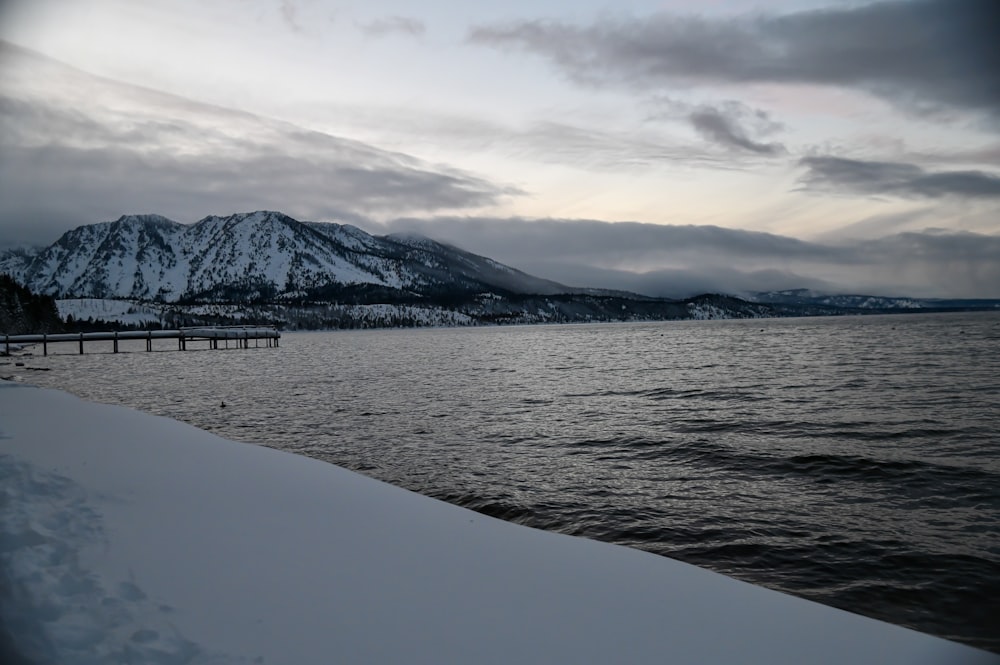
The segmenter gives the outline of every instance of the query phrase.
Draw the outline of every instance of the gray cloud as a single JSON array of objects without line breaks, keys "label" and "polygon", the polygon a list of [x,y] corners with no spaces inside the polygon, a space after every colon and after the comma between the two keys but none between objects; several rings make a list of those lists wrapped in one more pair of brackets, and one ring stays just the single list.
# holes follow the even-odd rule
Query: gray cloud
[{"label": "gray cloud", "polygon": [[428,219],[399,219],[385,225],[368,226],[374,232],[400,231],[415,232],[482,254],[536,275],[574,286],[614,288],[667,297],[684,297],[707,291],[735,293],[791,288],[811,288],[823,291],[923,297],[1000,297],[1000,236],[982,234],[930,232],[896,234],[873,241],[843,240],[838,244],[806,242],[778,235],[708,226],[675,226],[635,223],[614,223],[586,220],[439,217]]},{"label": "gray cloud", "polygon": [[294,32],[300,33],[303,31],[298,19],[298,9],[293,0],[281,0],[279,9],[283,20],[290,29]]},{"label": "gray cloud", "polygon": [[[579,124],[573,117],[557,120],[533,120],[512,124],[449,113],[426,112],[419,109],[377,108],[323,105],[310,111],[318,118],[335,112],[339,119],[365,131],[377,126],[379,133],[418,151],[424,148],[435,150],[444,146],[481,155],[488,152],[505,158],[620,174],[630,170],[648,173],[650,168],[694,167],[727,170],[755,168],[771,156],[673,135],[651,121],[635,129],[622,129],[590,118]],[[731,114],[755,136],[765,136],[781,127],[763,112],[729,100],[717,105],[721,113]],[[646,119],[688,122],[688,114],[701,107],[658,99]]]},{"label": "gray cloud", "polygon": [[953,297],[1000,298],[1000,236],[938,230],[934,231],[901,233],[871,242],[856,244],[854,250],[867,267],[865,272],[854,278],[864,286],[885,285],[883,288],[907,295]]},{"label": "gray cloud", "polygon": [[801,180],[807,190],[857,193],[872,195],[889,195],[910,198],[938,198],[949,196],[976,199],[1000,199],[1000,177],[981,171],[960,171],[930,172],[914,164],[895,162],[865,161],[829,156],[812,156],[803,158],[799,163],[808,170]]},{"label": "gray cloud", "polygon": [[647,128],[631,131],[574,124],[570,122],[545,120],[531,122],[517,127],[463,118],[447,117],[407,126],[404,118],[395,126],[406,127],[413,134],[426,137],[436,142],[448,142],[472,150],[496,150],[509,157],[620,173],[624,169],[643,169],[681,164],[686,167],[693,166],[716,169],[749,168],[760,160],[755,153],[713,150],[699,143],[670,136],[660,131]]},{"label": "gray cloud", "polygon": [[864,90],[916,111],[932,111],[944,107],[972,109],[1000,119],[1000,70],[994,66],[997,28],[994,0],[897,0],[780,15],[751,15],[735,18],[715,19],[661,14],[645,19],[606,20],[586,28],[552,21],[530,21],[476,27],[469,33],[470,42],[501,48],[519,48],[548,58],[574,80],[591,85],[627,85],[643,89],[682,84],[763,82],[823,84]]},{"label": "gray cloud", "polygon": [[933,206],[929,206],[920,209],[871,215],[826,232],[817,237],[816,240],[834,243],[850,241],[872,240],[903,232],[927,228],[936,219],[940,216],[940,210]]},{"label": "gray cloud", "polygon": [[708,150],[696,144],[671,138],[655,132],[625,132],[578,126],[563,122],[544,121],[534,123],[520,130],[510,130],[503,136],[505,144],[535,160],[617,171],[623,168],[645,167],[678,163],[688,166],[695,165],[708,168],[730,169],[745,166],[742,162],[735,161],[730,155]]},{"label": "gray cloud", "polygon": [[628,222],[615,223],[593,220],[571,220],[549,219],[436,217],[428,220],[409,218],[396,219],[388,226],[390,230],[411,231],[434,237],[442,237],[472,251],[485,253],[502,261],[544,261],[557,256],[562,262],[591,264],[643,272],[689,256],[702,260],[708,257],[718,257],[720,264],[728,264],[735,255],[777,261],[787,258],[825,258],[840,251],[792,238],[766,233],[710,226],[686,226]]},{"label": "gray cloud", "polygon": [[[837,290],[837,285],[809,276],[786,271],[769,269],[751,270],[736,270],[722,266],[703,267],[695,266],[638,273],[620,270],[608,270],[579,265],[564,265],[557,268],[566,283],[599,284],[606,288],[650,295],[658,297],[683,298],[705,293],[723,293],[737,295],[746,295],[754,292],[783,290],[793,288],[807,288],[823,292]],[[542,267],[551,271],[552,267]]]},{"label": "gray cloud", "polygon": [[767,157],[787,154],[785,146],[779,142],[765,142],[759,139],[784,130],[785,124],[774,120],[767,111],[751,107],[737,100],[727,100],[710,103],[695,104],[665,95],[654,95],[643,103],[649,110],[646,120],[658,120],[681,121],[691,125],[702,138],[727,150],[729,159],[749,153]]},{"label": "gray cloud", "polygon": [[391,16],[372,21],[366,24],[362,24],[360,27],[368,36],[379,37],[392,33],[400,33],[415,36],[422,36],[426,31],[426,25],[421,21],[414,18],[399,16]]},{"label": "gray cloud", "polygon": [[[427,163],[407,155],[283,123],[100,79],[45,61],[74,84],[69,86],[22,85],[36,63],[30,53],[5,46],[0,53],[0,239],[7,243],[48,242],[67,228],[132,212],[153,211],[181,220],[193,221],[209,213],[266,208],[278,209],[304,219],[344,219],[417,214],[490,205],[518,192],[455,169]],[[13,59],[21,61],[13,70],[8,66]],[[75,97],[69,92],[75,89],[86,91]]]},{"label": "gray cloud", "polygon": [[703,137],[726,147],[744,150],[764,155],[772,155],[783,154],[785,150],[784,146],[778,142],[765,143],[752,140],[747,134],[746,129],[742,126],[738,115],[709,106],[702,106],[690,113],[689,118],[692,125]]}]

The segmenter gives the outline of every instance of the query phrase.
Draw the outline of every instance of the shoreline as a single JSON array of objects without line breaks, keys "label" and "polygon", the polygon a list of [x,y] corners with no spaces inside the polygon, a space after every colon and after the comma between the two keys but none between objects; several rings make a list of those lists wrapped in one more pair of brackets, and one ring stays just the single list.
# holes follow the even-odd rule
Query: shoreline
[{"label": "shoreline", "polygon": [[126,408],[91,403],[58,391],[3,381],[0,387],[0,461],[11,506],[2,528],[8,547],[1,560],[13,578],[29,581],[29,594],[40,606],[3,607],[0,619],[18,613],[26,626],[43,605],[49,614],[29,643],[49,645],[56,662],[102,662],[123,654],[170,654],[163,662],[328,662],[331,655],[347,662],[640,662],[669,658],[675,663],[732,662],[860,663],[905,662],[998,663],[998,655],[755,586],[653,554],[511,524],[404,490],[323,462],[254,445],[232,442],[179,422]]}]

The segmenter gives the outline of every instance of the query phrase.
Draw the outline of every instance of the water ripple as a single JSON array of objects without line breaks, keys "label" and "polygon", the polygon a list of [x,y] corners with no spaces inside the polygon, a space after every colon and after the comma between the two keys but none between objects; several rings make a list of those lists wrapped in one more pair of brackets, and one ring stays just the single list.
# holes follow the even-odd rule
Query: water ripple
[{"label": "water ripple", "polygon": [[1000,652],[995,623],[1000,612],[1000,446],[995,419],[1000,410],[1000,359],[994,339],[1000,314],[965,314],[817,319],[286,334],[279,349],[145,353],[140,346],[121,354],[56,355],[29,359],[30,380],[104,402],[121,403],[185,421],[227,437],[316,457],[501,519],[640,548],[843,608]]}]

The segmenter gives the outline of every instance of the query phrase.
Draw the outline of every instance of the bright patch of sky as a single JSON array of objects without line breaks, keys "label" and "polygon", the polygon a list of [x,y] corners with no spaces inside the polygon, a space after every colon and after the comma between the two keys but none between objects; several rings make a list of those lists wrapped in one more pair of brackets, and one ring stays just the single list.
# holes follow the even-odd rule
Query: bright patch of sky
[{"label": "bright patch of sky", "polygon": [[[451,215],[632,221],[659,224],[708,224],[812,239],[869,238],[933,228],[993,235],[1000,233],[1000,148],[996,71],[989,68],[988,0],[908,0],[872,3],[825,0],[716,0],[694,4],[677,0],[510,1],[505,3],[293,0],[132,2],[125,0],[12,0],[0,8],[0,38],[98,76],[189,99],[182,123],[142,95],[78,86],[86,102],[73,109],[118,134],[103,146],[137,151],[119,132],[125,125],[163,130],[141,133],[146,157],[174,162],[202,153],[227,158],[243,172],[278,154],[290,163],[267,166],[290,182],[275,182],[271,206],[305,218],[361,223],[374,232],[397,217]],[[171,189],[142,188],[148,208],[113,210],[84,205],[74,225],[67,210],[54,211],[42,184],[11,191],[0,211],[0,234],[32,217],[70,226],[97,221],[86,215],[157,212],[182,221],[253,209],[257,200],[229,182],[199,189],[205,174],[183,176],[183,168],[170,178]],[[397,158],[434,180],[435,191],[407,202],[376,190],[295,188],[296,170],[330,162],[330,149],[345,150],[345,140],[360,142],[382,164]],[[0,158],[0,174],[38,167],[30,182],[45,181],[37,151]],[[53,135],[52,129],[25,111],[9,122],[18,134]],[[71,107],[66,85],[31,76],[35,92]],[[102,143],[81,130],[48,142],[97,149]],[[180,201],[186,184],[196,192],[197,211]],[[15,76],[20,65],[0,59],[0,75]],[[128,117],[114,115],[124,97],[131,99]],[[371,179],[370,188],[385,187],[386,179]],[[460,197],[455,191],[472,188],[476,196]],[[320,133],[305,140],[299,129]]]}]

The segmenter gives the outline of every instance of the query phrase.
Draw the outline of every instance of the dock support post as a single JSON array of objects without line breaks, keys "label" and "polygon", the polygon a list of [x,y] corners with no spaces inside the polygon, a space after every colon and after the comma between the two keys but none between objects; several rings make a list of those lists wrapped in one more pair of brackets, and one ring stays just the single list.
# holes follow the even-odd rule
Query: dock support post
[{"label": "dock support post", "polygon": [[79,338],[79,354],[83,354],[84,352],[83,339],[83,332],[81,332]]},{"label": "dock support post", "polygon": [[43,333],[43,356],[47,356],[47,335]]}]

